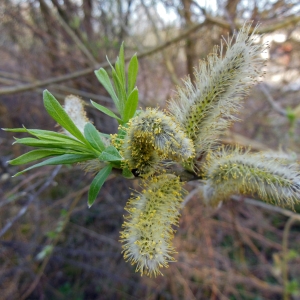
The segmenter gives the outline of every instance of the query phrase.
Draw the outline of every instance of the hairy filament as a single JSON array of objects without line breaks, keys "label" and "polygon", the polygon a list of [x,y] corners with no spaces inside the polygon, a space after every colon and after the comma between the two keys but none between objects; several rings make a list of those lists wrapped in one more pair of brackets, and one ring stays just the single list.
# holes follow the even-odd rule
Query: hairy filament
[{"label": "hairy filament", "polygon": [[233,151],[229,152],[223,148],[220,152],[215,153],[209,152],[205,168],[207,181],[204,187],[204,197],[207,202],[213,205],[217,204],[222,200],[234,193],[249,194],[257,194],[262,200],[280,205],[288,205],[292,206],[300,200],[300,174],[298,170],[298,165],[294,164],[290,165],[286,165],[286,161],[278,158],[271,158],[268,153],[261,152],[257,154],[244,153],[238,148]]},{"label": "hairy filament", "polygon": [[165,174],[151,178],[148,182],[144,181],[144,189],[140,195],[132,198],[127,203],[125,208],[130,214],[125,216],[125,220],[122,226],[123,228],[120,235],[125,259],[136,265],[136,271],[149,276],[162,274],[159,268],[168,267],[168,262],[174,261],[172,255],[175,251],[171,244],[175,232],[172,226],[174,225],[178,226],[179,212],[183,194],[182,183],[178,177],[169,174]]},{"label": "hairy filament", "polygon": [[126,163],[130,169],[138,169],[141,174],[144,175],[153,173],[158,162],[164,159],[170,159],[176,161],[183,162],[194,157],[194,147],[192,141],[186,137],[184,133],[173,119],[157,109],[147,109],[131,120],[127,129],[127,134],[124,140],[121,151]]},{"label": "hairy filament", "polygon": [[266,47],[265,45],[256,45],[253,43],[254,39],[255,29],[249,37],[251,27],[251,23],[244,25],[242,29],[231,39],[226,42],[227,49],[225,55],[222,42],[220,48],[215,47],[213,53],[208,56],[207,61],[200,62],[199,68],[196,72],[195,87],[189,79],[185,82],[185,88],[178,89],[176,98],[170,101],[169,106],[169,111],[180,124],[182,128],[195,144],[196,158],[206,153],[216,140],[216,135],[229,126],[236,119],[233,115],[239,109],[241,100],[247,95],[250,88],[256,81],[258,76],[262,75],[263,60],[260,55]]},{"label": "hairy filament", "polygon": [[[87,119],[85,110],[84,109],[84,103],[79,97],[72,95],[70,95],[65,98],[65,102],[64,109],[79,130],[83,133],[84,131],[84,127],[89,120]],[[69,132],[64,129],[65,134],[73,137]]]}]

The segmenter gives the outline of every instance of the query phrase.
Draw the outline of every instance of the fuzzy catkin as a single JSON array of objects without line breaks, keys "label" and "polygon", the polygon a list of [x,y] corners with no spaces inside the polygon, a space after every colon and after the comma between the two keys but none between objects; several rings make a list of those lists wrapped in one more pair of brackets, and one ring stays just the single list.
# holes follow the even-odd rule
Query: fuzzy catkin
[{"label": "fuzzy catkin", "polygon": [[207,61],[200,62],[199,68],[196,72],[195,87],[189,79],[184,82],[186,87],[178,89],[176,98],[171,100],[168,107],[170,112],[180,124],[182,129],[186,132],[187,136],[194,142],[196,151],[196,158],[206,153],[216,140],[217,135],[231,124],[237,118],[233,115],[240,107],[240,101],[247,95],[250,88],[262,74],[262,69],[264,62],[260,54],[265,50],[266,45],[255,45],[253,42],[255,38],[255,30],[249,35],[252,23],[244,25],[242,29],[231,39],[226,41],[227,49],[225,55],[222,43],[220,48],[215,47],[213,53],[208,56]]},{"label": "fuzzy catkin", "polygon": [[[64,109],[68,115],[74,123],[79,130],[80,130],[83,134],[85,125],[89,122],[88,118],[86,117],[86,113],[84,109],[84,103],[79,97],[72,95],[70,95],[65,98],[64,107]],[[69,132],[64,129],[63,129],[66,135],[68,135],[73,137]]]},{"label": "fuzzy catkin", "polygon": [[156,109],[148,109],[142,112],[136,117],[130,120],[126,135],[122,146],[121,153],[125,160],[125,164],[131,169],[138,169],[141,175],[148,175],[154,172],[157,165],[161,160],[166,159],[183,162],[194,157],[194,147],[192,141],[188,138],[171,117]]},{"label": "fuzzy catkin", "polygon": [[136,265],[136,272],[140,272],[142,275],[155,276],[162,274],[159,268],[168,267],[168,262],[174,261],[173,255],[175,251],[171,244],[174,233],[173,225],[178,225],[179,211],[182,200],[183,192],[182,186],[183,184],[177,176],[164,174],[144,182],[144,189],[140,195],[131,198],[126,205],[125,210],[129,211],[129,215],[125,216],[125,220],[122,226],[123,228],[120,235],[125,259]]},{"label": "fuzzy catkin", "polygon": [[205,174],[207,181],[204,187],[204,198],[206,202],[214,206],[227,197],[234,193],[247,194],[257,194],[262,200],[280,205],[286,205],[293,206],[300,198],[300,178],[299,167],[297,164],[287,165],[285,159],[271,158],[267,152],[265,157],[264,152],[253,154],[244,151],[238,148],[230,151],[223,149],[216,152],[210,152],[207,157],[207,161],[205,167]]}]

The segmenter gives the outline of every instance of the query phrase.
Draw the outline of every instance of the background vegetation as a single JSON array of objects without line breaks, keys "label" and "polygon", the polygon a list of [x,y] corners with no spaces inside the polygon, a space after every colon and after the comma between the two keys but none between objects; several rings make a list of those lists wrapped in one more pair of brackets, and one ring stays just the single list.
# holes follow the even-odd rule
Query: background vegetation
[{"label": "background vegetation", "polygon": [[[257,199],[234,196],[219,209],[204,207],[195,184],[185,186],[191,193],[186,197],[179,228],[174,241],[177,251],[176,260],[164,273],[164,277],[151,279],[134,274],[134,268],[124,262],[118,240],[126,201],[130,193],[128,186],[138,189],[138,181],[126,181],[118,177],[108,179],[92,208],[87,208],[87,192],[93,175],[83,173],[80,167],[48,167],[37,169],[16,178],[10,177],[21,169],[7,165],[6,161],[18,156],[27,150],[17,144],[12,148],[13,134],[1,131],[0,184],[0,299],[258,299],[300,299],[300,208],[296,207],[294,212],[264,204]],[[112,60],[117,56],[120,45],[124,40],[128,57],[138,52],[140,70],[138,84],[141,106],[164,107],[183,77],[189,74],[193,77],[193,68],[200,59],[204,59],[220,39],[249,19],[262,23],[260,30],[270,45],[264,83],[254,87],[239,117],[243,121],[237,123],[221,138],[224,144],[251,145],[253,150],[281,149],[299,156],[300,80],[300,3],[295,0],[233,0],[212,2],[203,6],[203,1],[181,0],[148,1],[144,0],[27,0],[1,0],[0,6],[0,127],[25,127],[53,130],[56,125],[43,108],[41,92],[46,88],[62,101],[67,94],[80,95],[87,103],[88,117],[101,132],[114,133],[118,124],[89,106],[89,99],[112,108],[112,102],[93,74],[94,69],[107,66],[106,55]]]}]

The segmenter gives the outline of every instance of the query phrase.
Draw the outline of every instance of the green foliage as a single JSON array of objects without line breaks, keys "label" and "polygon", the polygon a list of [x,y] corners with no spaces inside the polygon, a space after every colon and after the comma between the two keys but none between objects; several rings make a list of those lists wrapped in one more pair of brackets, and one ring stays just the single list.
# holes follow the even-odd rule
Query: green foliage
[{"label": "green foliage", "polygon": [[98,131],[97,130],[91,123],[87,123],[84,128],[84,135],[87,140],[92,147],[96,150],[97,150],[101,153],[105,148],[105,145],[100,136]]},{"label": "green foliage", "polygon": [[85,143],[86,143],[86,141],[84,137],[80,131],[59,103],[51,93],[47,90],[45,90],[43,94],[44,104],[45,108],[51,117],[59,124],[79,140]]},{"label": "green foliage", "polygon": [[[69,164],[80,163],[96,159],[102,162],[100,169],[91,184],[88,197],[88,206],[91,207],[95,200],[102,186],[114,168],[122,168],[121,163],[123,159],[118,150],[113,145],[109,145],[104,141],[109,141],[110,136],[100,132],[89,121],[85,125],[83,131],[78,128],[62,106],[48,90],[45,90],[43,94],[44,106],[50,116],[64,129],[72,136],[56,132],[44,130],[23,128],[5,129],[6,131],[20,133],[27,133],[35,137],[15,138],[14,144],[21,144],[37,148],[14,159],[8,162],[12,165],[20,165],[29,163],[49,157],[51,157],[41,162],[35,164],[13,175],[18,176],[32,169],[48,165]],[[106,71],[102,68],[94,72],[98,79],[110,95],[121,117],[119,117],[109,109],[92,101],[91,102],[94,107],[111,117],[115,119],[121,124],[125,124],[135,115],[138,104],[138,90],[135,86],[138,70],[138,62],[136,54],[132,57],[129,63],[129,71],[128,80],[126,79],[125,68],[124,46],[122,45],[115,66],[111,66],[113,85]],[[123,176],[128,178],[134,177],[129,169],[125,168],[122,171]],[[118,137],[122,139],[126,136],[123,134]]]},{"label": "green foliage", "polygon": [[92,182],[89,190],[88,199],[88,205],[90,208],[93,204],[102,186],[110,174],[112,170],[112,165],[109,164],[101,170],[95,177]]},{"label": "green foliage", "polygon": [[111,97],[119,113],[120,117],[116,116],[113,112],[106,108],[92,101],[92,104],[98,109],[104,113],[118,120],[119,124],[124,124],[128,122],[134,115],[136,111],[138,104],[138,90],[135,86],[137,76],[138,72],[138,60],[136,54],[132,57],[129,63],[128,72],[128,77],[126,81],[125,67],[124,46],[122,43],[120,50],[119,55],[117,59],[114,68],[108,60],[112,70],[112,77],[113,85],[111,82],[107,71],[101,68],[95,72],[96,76],[101,84],[103,85]]}]

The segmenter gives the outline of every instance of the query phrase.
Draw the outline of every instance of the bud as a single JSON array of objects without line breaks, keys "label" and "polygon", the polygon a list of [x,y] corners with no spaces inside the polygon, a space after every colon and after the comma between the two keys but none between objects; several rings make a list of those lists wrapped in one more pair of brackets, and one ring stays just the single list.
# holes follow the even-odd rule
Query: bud
[{"label": "bud", "polygon": [[[65,98],[65,102],[64,109],[76,126],[83,134],[84,130],[84,127],[89,120],[87,119],[85,110],[84,109],[84,103],[79,97],[72,95],[70,95]],[[63,129],[66,135],[68,135],[73,137],[69,132]]]}]

